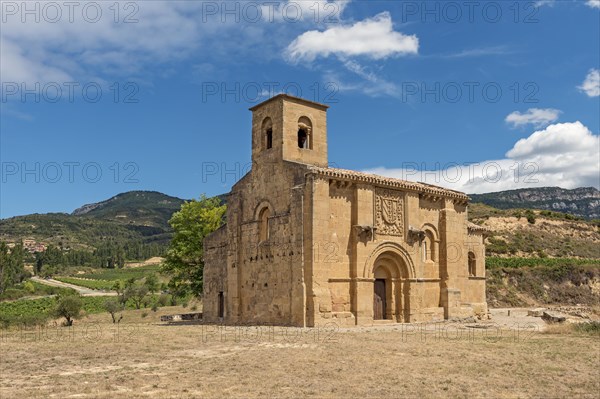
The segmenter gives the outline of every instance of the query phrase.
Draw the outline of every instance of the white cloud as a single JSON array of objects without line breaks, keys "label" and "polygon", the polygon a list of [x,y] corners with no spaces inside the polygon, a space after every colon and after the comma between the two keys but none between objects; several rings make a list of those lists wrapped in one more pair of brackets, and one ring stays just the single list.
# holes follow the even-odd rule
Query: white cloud
[{"label": "white cloud", "polygon": [[584,81],[581,86],[578,86],[578,88],[590,97],[595,97],[600,96],[600,69],[591,69],[587,75]]},{"label": "white cloud", "polygon": [[[339,19],[349,0],[288,0],[270,4],[270,11],[254,3],[174,1],[106,2],[74,3],[68,6],[64,2],[38,1],[26,6],[28,10],[38,10],[25,16],[22,9],[25,3],[15,2],[3,8],[2,32],[0,49],[2,80],[6,82],[26,83],[28,88],[36,83],[102,81],[123,77],[143,80],[148,74],[161,74],[161,68],[169,69],[174,62],[192,57],[199,48],[203,49],[203,62],[224,58],[231,60],[232,54],[240,56],[246,52],[256,55],[256,44],[260,43],[266,58],[270,55],[280,57],[281,52],[295,35],[289,28],[306,29],[307,25],[323,25]],[[99,19],[94,21],[98,6],[101,11]],[[57,8],[61,16],[54,22]]]},{"label": "white cloud", "polygon": [[588,0],[586,3],[586,5],[592,8],[596,8],[600,9],[600,0]]},{"label": "white cloud", "polygon": [[382,167],[370,169],[365,172],[414,181],[421,181],[469,193],[480,193],[532,187],[555,186],[570,188],[589,186],[599,187],[600,153],[600,136],[594,134],[584,125],[579,121],[571,123],[552,124],[543,130],[534,132],[527,138],[518,141],[503,159],[483,161],[474,164],[448,165],[435,171],[420,170],[419,165],[407,163],[396,169],[390,169]]},{"label": "white cloud", "polygon": [[0,37],[0,55],[2,59],[1,65],[2,79],[3,82],[9,82],[18,84],[27,83],[58,81],[63,82],[73,80],[69,73],[65,71],[60,67],[39,61],[36,56],[27,56],[23,47],[10,40]]},{"label": "white cloud", "polygon": [[365,84],[360,86],[362,86],[361,90],[366,94],[372,96],[386,95],[394,97],[395,96],[399,96],[400,92],[398,88],[395,84],[380,77],[373,72],[369,71],[363,66],[352,60],[348,60],[344,62],[344,67],[349,71],[364,79]]},{"label": "white cloud", "polygon": [[294,23],[302,21],[307,22],[313,22],[317,24],[338,23],[345,8],[351,0],[289,0],[282,2],[266,2],[260,5],[261,20],[265,22],[287,22]]},{"label": "white cloud", "polygon": [[535,2],[534,5],[536,7],[547,6],[545,5],[551,6],[551,7],[555,5],[556,0],[539,0]]},{"label": "white cloud", "polygon": [[494,46],[492,47],[486,47],[476,48],[465,50],[455,53],[449,54],[442,57],[446,58],[461,58],[474,57],[494,55],[505,55],[510,54],[513,52],[505,46]]},{"label": "white cloud", "polygon": [[[199,44],[199,38],[204,38],[200,31],[209,31],[212,25],[208,23],[202,24],[199,14],[200,8],[192,2],[181,4],[166,2],[132,2],[127,10],[122,10],[115,23],[114,5],[110,3],[94,3],[101,11],[100,17],[94,22],[96,11],[91,7],[75,6],[71,16],[68,8],[59,2],[34,2],[30,9],[37,6],[39,22],[35,21],[36,14],[30,15],[22,22],[24,16],[20,10],[15,14],[4,15],[1,43],[2,77],[5,82],[33,83],[62,82],[114,73],[123,76],[139,72],[148,64],[157,65],[179,59],[187,54]],[[56,22],[50,22],[55,15],[55,11],[43,11],[47,5],[53,3],[62,14]],[[131,15],[131,21],[125,22],[126,17]],[[123,9],[125,3],[118,3]]]},{"label": "white cloud", "polygon": [[505,122],[512,125],[514,127],[524,126],[530,124],[536,127],[541,127],[556,121],[561,111],[549,108],[545,109],[531,108],[524,113],[515,111],[505,117]]},{"label": "white cloud", "polygon": [[308,31],[297,37],[288,47],[286,52],[287,58],[291,61],[298,61],[303,60],[312,61],[318,57],[327,57],[332,54],[343,57],[364,56],[374,59],[381,59],[393,56],[408,54],[417,54],[419,43],[416,35],[407,35],[394,31],[391,16],[387,11],[351,25],[343,25],[330,27],[324,31]]}]

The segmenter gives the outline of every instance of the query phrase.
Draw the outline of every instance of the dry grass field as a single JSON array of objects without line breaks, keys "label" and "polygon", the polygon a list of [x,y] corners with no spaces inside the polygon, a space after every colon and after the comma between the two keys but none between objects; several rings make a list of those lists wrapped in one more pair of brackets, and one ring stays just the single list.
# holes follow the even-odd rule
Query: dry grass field
[{"label": "dry grass field", "polygon": [[159,321],[159,315],[187,311],[181,308],[165,308],[142,319],[140,311],[128,311],[118,329],[107,314],[93,315],[77,321],[72,329],[61,327],[45,330],[33,329],[4,332],[1,339],[0,398],[212,398],[235,397],[253,398],[274,397],[288,398],[309,397],[319,398],[480,397],[505,398],[597,398],[600,391],[600,345],[598,337],[555,329],[543,332],[532,324],[521,324],[519,330],[466,328],[451,324],[428,325],[425,332],[414,326],[389,325],[354,329],[338,329],[333,325],[320,329],[301,329],[273,327],[227,328],[195,324],[165,325]]}]

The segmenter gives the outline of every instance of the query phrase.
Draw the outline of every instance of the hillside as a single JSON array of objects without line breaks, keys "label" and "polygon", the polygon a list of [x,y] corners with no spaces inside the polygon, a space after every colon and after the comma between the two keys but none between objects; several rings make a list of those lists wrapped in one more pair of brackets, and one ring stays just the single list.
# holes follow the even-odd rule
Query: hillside
[{"label": "hillside", "polygon": [[488,256],[515,257],[559,257],[600,258],[600,227],[597,221],[591,221],[575,217],[571,215],[557,212],[538,210],[512,209],[505,210],[494,208],[483,204],[476,203],[469,205],[469,219],[474,223],[488,228],[492,231],[486,241],[486,251]]},{"label": "hillside", "polygon": [[487,258],[486,263],[486,283],[488,306],[493,307],[533,307],[553,305],[583,306],[593,308],[589,310],[598,312],[600,303],[600,260],[557,258],[553,259]]},{"label": "hillside", "polygon": [[87,204],[73,211],[71,215],[76,216],[85,216],[103,220],[110,220],[125,224],[141,226],[152,226],[167,229],[169,220],[174,212],[178,211],[185,200],[157,192],[151,191],[133,191],[119,194],[107,200],[91,204]]},{"label": "hillside", "polygon": [[564,189],[557,187],[544,187],[540,188],[522,189],[480,194],[469,194],[473,203],[482,203],[500,209],[524,208],[546,210],[562,212],[589,219],[593,219],[600,218],[600,191],[592,187],[578,188],[570,190]]},{"label": "hillside", "polygon": [[68,249],[92,250],[109,241],[121,244],[134,242],[144,244],[157,244],[163,246],[167,244],[171,237],[171,229],[167,222],[173,213],[179,209],[184,200],[156,192],[133,191],[120,194],[107,200],[98,203],[85,205],[75,210],[72,214],[60,213],[26,215],[0,220],[0,239],[10,242],[26,239],[30,239]]}]

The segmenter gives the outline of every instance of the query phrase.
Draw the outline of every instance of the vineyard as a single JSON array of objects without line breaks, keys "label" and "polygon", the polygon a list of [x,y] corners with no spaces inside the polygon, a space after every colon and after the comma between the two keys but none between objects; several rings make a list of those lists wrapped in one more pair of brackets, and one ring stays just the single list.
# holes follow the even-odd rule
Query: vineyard
[{"label": "vineyard", "polygon": [[112,281],[121,280],[127,280],[131,278],[137,279],[141,279],[153,273],[158,273],[161,265],[149,265],[135,268],[119,269],[97,269],[93,272],[77,275],[78,278]]},{"label": "vineyard", "polygon": [[[41,324],[48,320],[52,316],[51,314],[56,305],[57,301],[57,297],[47,297],[43,298],[26,300],[21,300],[10,302],[0,302],[0,327],[6,327],[10,325],[34,325]],[[83,305],[83,311],[88,314],[100,313],[105,312],[104,304],[108,297],[80,297]],[[133,309],[136,307],[129,301],[126,305],[126,309]],[[156,295],[150,296],[149,302],[156,302]]]},{"label": "vineyard", "polygon": [[52,295],[61,295],[76,294],[75,290],[69,288],[53,287],[30,280],[17,284],[14,286],[5,290],[0,296],[0,301],[22,299],[20,298]]},{"label": "vineyard", "polygon": [[[28,325],[41,323],[48,319],[57,302],[56,297],[47,297],[30,300],[20,300],[12,302],[0,302],[0,325],[5,327],[10,324],[23,324]],[[83,309],[86,313],[99,313],[103,311],[103,305],[106,297],[81,297]]]},{"label": "vineyard", "polygon": [[55,280],[70,284],[71,284],[87,288],[97,290],[112,290],[114,285],[115,281],[100,280],[86,279],[70,277],[55,277]]},{"label": "vineyard", "polygon": [[154,273],[158,274],[161,265],[149,265],[136,268],[120,269],[92,269],[92,271],[82,274],[63,276],[55,276],[54,279],[66,283],[72,284],[83,287],[96,290],[112,290],[116,281],[120,281],[124,282],[131,279],[140,280]]}]

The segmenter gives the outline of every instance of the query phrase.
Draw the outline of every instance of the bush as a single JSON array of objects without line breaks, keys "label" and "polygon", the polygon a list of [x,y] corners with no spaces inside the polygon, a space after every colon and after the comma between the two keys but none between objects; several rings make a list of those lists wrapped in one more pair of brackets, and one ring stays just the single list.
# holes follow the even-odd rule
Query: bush
[{"label": "bush", "polygon": [[36,288],[34,284],[30,281],[25,281],[27,282],[23,283],[23,289],[27,292],[31,294],[33,294],[36,290]]},{"label": "bush", "polygon": [[168,294],[161,294],[158,299],[158,304],[161,306],[166,306],[169,302],[170,299]]},{"label": "bush", "polygon": [[148,316],[148,313],[144,311],[144,312],[141,313],[141,317],[144,318]]},{"label": "bush", "polygon": [[157,312],[159,308],[157,303],[154,303],[151,308],[151,309],[153,312]]},{"label": "bush", "polygon": [[600,321],[592,321],[590,322],[581,323],[574,325],[574,327],[575,331],[592,334],[595,335],[600,335]]},{"label": "bush", "polygon": [[525,214],[525,215],[527,219],[528,223],[533,224],[535,224],[536,220],[536,218],[534,212],[530,210],[527,210]]},{"label": "bush", "polygon": [[46,315],[25,315],[20,318],[19,323],[25,326],[38,326],[45,325],[48,320],[48,316]]},{"label": "bush", "polygon": [[195,305],[194,305],[189,309],[192,311],[196,311],[197,310],[197,306]]}]

